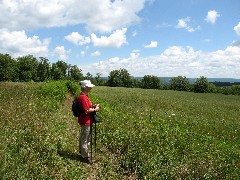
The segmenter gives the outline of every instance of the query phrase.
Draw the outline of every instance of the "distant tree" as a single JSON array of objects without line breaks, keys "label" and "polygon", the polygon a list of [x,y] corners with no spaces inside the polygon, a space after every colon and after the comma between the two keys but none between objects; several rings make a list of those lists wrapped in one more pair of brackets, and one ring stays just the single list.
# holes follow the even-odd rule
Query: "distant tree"
[{"label": "distant tree", "polygon": [[85,77],[85,79],[92,81],[93,79],[93,75],[89,72],[88,71]]},{"label": "distant tree", "polygon": [[108,79],[107,84],[112,87],[121,86],[122,84],[120,77],[120,73],[119,70],[114,70],[112,71],[111,71],[108,77]]},{"label": "distant tree", "polygon": [[78,81],[83,80],[83,76],[81,68],[80,70],[75,64],[74,66],[70,66],[69,74],[69,78],[73,80]]},{"label": "distant tree", "polygon": [[145,89],[160,89],[161,85],[160,83],[160,79],[156,76],[150,75],[145,75],[142,80],[142,85],[141,87]]},{"label": "distant tree", "polygon": [[18,73],[17,62],[13,59],[12,59],[10,55],[6,54],[0,54],[0,81],[17,81],[18,79]]},{"label": "distant tree", "polygon": [[199,77],[201,78],[197,78],[197,79],[193,86],[194,92],[201,93],[206,93],[208,92],[208,88],[209,84],[207,78],[203,76]]},{"label": "distant tree", "polygon": [[217,88],[213,83],[209,83],[208,86],[208,92],[211,93],[217,93]]},{"label": "distant tree", "polygon": [[50,77],[50,63],[48,59],[43,57],[40,57],[40,60],[38,66],[37,72],[38,80],[41,82],[48,80]]},{"label": "distant tree", "polygon": [[137,88],[141,88],[141,80],[137,79],[133,77],[132,78],[132,87]]},{"label": "distant tree", "polygon": [[101,73],[97,73],[95,77],[93,79],[93,84],[101,86],[104,85],[104,81],[101,77]]},{"label": "distant tree", "polygon": [[67,69],[68,71],[69,66],[66,62],[62,61],[57,61],[56,64],[58,68],[61,72],[64,78],[62,79],[66,78],[67,74]]},{"label": "distant tree", "polygon": [[181,76],[177,76],[179,77],[175,77],[171,78],[170,83],[170,89],[180,91],[188,91],[190,86],[189,80],[184,76],[185,77]]},{"label": "distant tree", "polygon": [[232,85],[231,82],[220,82],[214,81],[216,82],[212,82],[215,86],[219,87],[230,86]]},{"label": "distant tree", "polygon": [[130,74],[126,69],[122,68],[118,71],[120,71],[120,76],[122,83],[123,87],[132,87],[133,81],[133,79]]},{"label": "distant tree", "polygon": [[108,77],[108,79],[107,84],[112,87],[131,87],[133,82],[131,77],[127,70],[125,69],[121,69],[119,70],[115,70],[111,71]]},{"label": "distant tree", "polygon": [[231,88],[221,87],[217,89],[217,92],[222,94],[229,95],[233,93]]},{"label": "distant tree", "polygon": [[67,72],[69,65],[65,62],[61,61],[57,61],[57,62],[52,64],[51,71],[51,78],[54,80],[60,80],[67,79]]},{"label": "distant tree", "polygon": [[26,55],[28,56],[18,57],[17,60],[17,64],[19,71],[19,80],[22,81],[37,81],[38,79],[37,75],[38,63],[37,59],[31,55]]},{"label": "distant tree", "polygon": [[240,85],[234,85],[231,87],[232,93],[234,95],[240,95]]},{"label": "distant tree", "polygon": [[[161,89],[166,90],[170,90],[171,88],[170,89],[170,84],[168,83],[161,83]],[[160,81],[161,81],[161,80],[160,79]]]},{"label": "distant tree", "polygon": [[53,62],[51,69],[50,73],[51,71],[50,75],[51,73],[51,79],[55,80],[59,80],[64,79],[64,75],[57,65],[54,63]]}]

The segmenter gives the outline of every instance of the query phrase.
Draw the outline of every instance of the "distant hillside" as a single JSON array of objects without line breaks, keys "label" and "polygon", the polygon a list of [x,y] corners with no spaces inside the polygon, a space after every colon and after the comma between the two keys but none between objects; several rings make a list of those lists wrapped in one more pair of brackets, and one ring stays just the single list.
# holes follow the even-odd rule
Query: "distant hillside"
[{"label": "distant hillside", "polygon": [[[228,78],[208,78],[208,82],[230,82],[228,83],[240,82],[240,79]],[[197,78],[188,78],[190,83],[194,83],[195,82]]]},{"label": "distant hillside", "polygon": [[228,78],[208,78],[208,81],[211,82],[228,82],[232,83],[236,82],[240,82],[240,79]]},{"label": "distant hillside", "polygon": [[[240,82],[240,79],[230,78],[208,78],[208,82],[230,82],[228,83]],[[161,82],[165,83],[169,83],[172,77],[159,77],[161,81]],[[195,82],[197,78],[188,78],[190,83],[194,83]],[[134,77],[135,79],[140,80],[144,77]],[[105,80],[106,80],[109,78],[107,77],[101,77]]]},{"label": "distant hillside", "polygon": [[[228,78],[208,78],[208,82],[230,82],[228,83],[240,82],[240,79]],[[159,77],[161,81],[161,82],[165,83],[169,83],[172,77]],[[190,83],[194,83],[195,82],[197,78],[188,78],[188,79]],[[134,77],[137,79],[141,79],[144,77]]]}]

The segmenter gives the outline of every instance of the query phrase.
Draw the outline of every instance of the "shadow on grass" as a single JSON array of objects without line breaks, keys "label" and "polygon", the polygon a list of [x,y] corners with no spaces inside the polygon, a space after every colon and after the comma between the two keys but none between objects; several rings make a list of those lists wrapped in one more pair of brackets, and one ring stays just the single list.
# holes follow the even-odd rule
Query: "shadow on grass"
[{"label": "shadow on grass", "polygon": [[60,150],[60,148],[57,152],[59,156],[63,157],[63,158],[77,161],[81,161],[81,156],[79,154],[68,151]]},{"label": "shadow on grass", "polygon": [[70,152],[71,151],[58,150],[57,152],[59,156],[63,157],[64,159],[68,159],[81,162],[84,163],[90,164],[93,163],[87,160],[82,158],[79,154]]}]

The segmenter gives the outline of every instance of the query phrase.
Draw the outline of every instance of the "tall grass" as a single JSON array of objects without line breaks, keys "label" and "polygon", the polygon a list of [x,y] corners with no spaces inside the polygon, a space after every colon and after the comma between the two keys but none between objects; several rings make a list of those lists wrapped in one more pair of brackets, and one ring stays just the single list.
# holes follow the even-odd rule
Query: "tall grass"
[{"label": "tall grass", "polygon": [[139,178],[156,179],[177,179],[181,178],[194,179],[237,179],[240,175],[240,123],[239,119],[240,111],[240,96],[228,96],[217,94],[198,94],[187,92],[119,88],[101,87],[95,87],[94,93],[104,105],[100,114],[104,122],[101,126],[100,141],[108,147],[110,151],[116,154],[121,167],[130,174],[135,172]]},{"label": "tall grass", "polygon": [[[72,138],[69,132],[69,126],[68,121],[72,122],[63,112],[61,109],[63,102],[66,97],[67,89],[64,82],[50,82],[52,83],[41,84],[31,83],[0,83],[0,113],[1,123],[0,127],[2,160],[1,169],[1,174],[5,176],[8,179],[72,179],[85,178],[87,174],[87,170],[83,166],[79,166],[79,161],[70,161],[70,159],[66,158],[59,153],[62,149],[67,150],[73,146],[76,142],[72,143]],[[76,136],[72,137],[77,140]]]},{"label": "tall grass", "polygon": [[125,178],[140,179],[237,179],[240,175],[240,123],[239,119],[240,111],[239,96],[227,96],[219,94],[198,94],[187,92],[101,87],[94,87],[91,94],[91,100],[95,103],[101,103],[101,110],[98,114],[102,121],[97,126],[97,152],[95,156],[99,161],[91,167],[82,164],[78,159],[78,125],[70,110],[70,104],[63,106],[69,88],[76,96],[79,92],[79,86],[74,82],[63,82],[37,83],[0,83],[0,136],[1,140],[0,147],[0,175],[10,179],[121,179]]},{"label": "tall grass", "polygon": [[71,110],[71,100],[72,98],[68,92],[68,89],[76,95],[80,93],[79,85],[73,82],[57,81],[58,82],[40,83],[0,83],[0,137],[1,141],[0,146],[0,179],[90,179],[121,179],[124,175],[116,170],[119,168],[110,160],[114,159],[109,153],[106,157],[107,151],[103,148],[99,149],[97,153],[94,153],[94,158],[97,161],[91,166],[80,161],[78,149],[79,126],[77,122],[77,118],[73,117]]}]

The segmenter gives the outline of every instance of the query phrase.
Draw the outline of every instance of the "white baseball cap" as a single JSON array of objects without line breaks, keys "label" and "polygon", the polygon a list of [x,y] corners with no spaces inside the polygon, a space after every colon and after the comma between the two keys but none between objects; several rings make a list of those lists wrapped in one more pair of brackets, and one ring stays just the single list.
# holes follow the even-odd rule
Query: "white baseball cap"
[{"label": "white baseball cap", "polygon": [[95,86],[96,85],[92,84],[90,80],[85,80],[80,82],[82,88],[83,87],[91,87],[91,88]]}]

